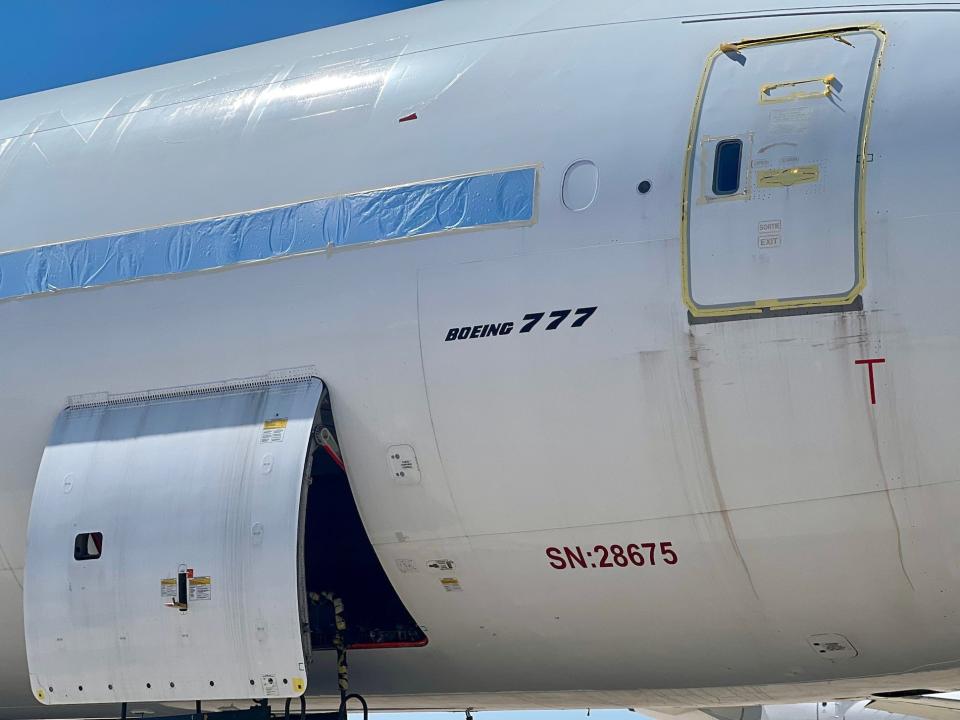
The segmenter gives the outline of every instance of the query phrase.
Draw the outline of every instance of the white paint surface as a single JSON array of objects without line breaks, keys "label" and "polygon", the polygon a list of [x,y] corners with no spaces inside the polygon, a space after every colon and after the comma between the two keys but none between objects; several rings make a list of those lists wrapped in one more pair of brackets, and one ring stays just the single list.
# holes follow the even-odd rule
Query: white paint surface
[{"label": "white paint surface", "polygon": [[[957,36],[960,5],[892,4],[793,10],[795,4],[747,0],[723,7],[699,0],[679,9],[652,2],[490,2],[454,2],[0,103],[0,244],[7,250],[277,205],[307,198],[527,164],[540,165],[537,223],[286,259],[250,266],[0,303],[0,457],[4,458],[0,494],[0,717],[38,717],[45,712],[32,697],[21,625],[27,515],[44,449],[69,395],[133,391],[260,375],[276,368],[315,365],[330,391],[341,448],[363,522],[398,593],[431,642],[425,648],[353,652],[350,682],[382,708],[564,706],[712,706],[794,701],[904,688],[960,686],[959,524],[960,318],[953,311],[960,254],[956,205]],[[680,259],[681,181],[692,109],[706,58],[721,42],[879,21],[889,36],[871,131],[864,311],[690,325],[682,298]],[[681,561],[674,567],[553,570],[546,547],[673,541]],[[446,343],[447,330],[589,305],[599,309],[584,327]],[[585,157],[603,170],[601,189],[588,211],[573,214],[562,203],[563,171]],[[781,247],[758,248],[758,222],[780,218],[765,211],[749,218],[743,239],[761,263],[792,246],[805,225],[784,219]],[[312,707],[336,698],[333,655],[321,653],[309,671]],[[421,483],[394,483],[384,461],[390,445],[415,447]],[[847,636],[860,653],[854,658],[825,662],[805,638],[830,633]],[[436,574],[398,569],[439,558],[455,559],[461,592],[445,592]],[[825,288],[840,287],[850,269],[804,256]],[[886,357],[876,376],[877,405],[870,405],[866,372],[855,360]],[[698,266],[707,276],[729,262],[719,254]],[[749,273],[728,287],[766,288]],[[56,717],[89,714],[91,709],[55,708]],[[654,184],[648,196],[635,191],[643,178]]]}]

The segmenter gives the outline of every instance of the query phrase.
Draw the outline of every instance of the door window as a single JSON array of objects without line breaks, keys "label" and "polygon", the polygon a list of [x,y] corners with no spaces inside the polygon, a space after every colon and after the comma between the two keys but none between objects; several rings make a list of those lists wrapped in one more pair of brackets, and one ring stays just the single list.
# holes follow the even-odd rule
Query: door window
[{"label": "door window", "polygon": [[713,194],[717,196],[726,196],[735,194],[739,189],[740,183],[743,143],[740,139],[721,140],[716,147],[713,178]]}]

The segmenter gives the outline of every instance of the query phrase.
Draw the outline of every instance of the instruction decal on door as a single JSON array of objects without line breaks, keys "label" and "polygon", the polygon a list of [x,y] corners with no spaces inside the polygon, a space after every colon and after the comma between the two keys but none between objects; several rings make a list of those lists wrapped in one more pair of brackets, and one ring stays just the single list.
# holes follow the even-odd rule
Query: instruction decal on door
[{"label": "instruction decal on door", "polygon": [[426,562],[426,567],[430,570],[440,572],[451,572],[455,570],[455,560],[445,558],[443,559],[430,560]]},{"label": "instruction decal on door", "polygon": [[261,682],[264,694],[268,696],[275,696],[279,694],[279,686],[277,685],[276,676],[265,674],[261,676]]},{"label": "instruction decal on door", "polygon": [[265,443],[282,442],[284,437],[288,422],[288,418],[276,418],[265,421],[264,420],[260,442]]},{"label": "instruction decal on door", "polygon": [[161,586],[161,598],[166,599],[175,598],[177,594],[177,578],[164,578],[160,580]]},{"label": "instruction decal on door", "polygon": [[450,592],[456,592],[463,591],[458,578],[453,577],[445,577],[440,579],[440,582],[445,591]]},{"label": "instruction decal on door", "polygon": [[189,601],[207,600],[211,599],[212,581],[210,576],[188,577],[188,597]]}]

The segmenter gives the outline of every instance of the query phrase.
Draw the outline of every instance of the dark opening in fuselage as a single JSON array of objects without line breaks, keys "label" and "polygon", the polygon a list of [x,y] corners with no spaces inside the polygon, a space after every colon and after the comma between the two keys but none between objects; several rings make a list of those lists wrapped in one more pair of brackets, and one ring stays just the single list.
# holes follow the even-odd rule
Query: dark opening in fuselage
[{"label": "dark opening in fuselage", "polygon": [[[346,647],[357,649],[376,647],[414,647],[426,644],[427,639],[403,604],[386,575],[365,530],[345,471],[326,449],[320,445],[313,454],[304,531],[304,567],[311,646],[315,650],[333,648],[336,629],[333,600],[342,600],[342,617],[346,625],[343,635]],[[321,405],[319,426],[334,432],[333,419],[326,396]]]}]

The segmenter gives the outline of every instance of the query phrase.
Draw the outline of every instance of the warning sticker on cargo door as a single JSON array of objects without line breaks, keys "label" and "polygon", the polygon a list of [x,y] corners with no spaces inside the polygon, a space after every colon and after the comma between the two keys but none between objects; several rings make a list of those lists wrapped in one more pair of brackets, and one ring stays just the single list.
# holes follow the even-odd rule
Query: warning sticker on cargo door
[{"label": "warning sticker on cargo door", "polygon": [[192,577],[188,578],[188,601],[209,600],[211,597],[212,584],[210,576],[201,576],[197,577]]},{"label": "warning sticker on cargo door", "polygon": [[288,422],[288,418],[277,418],[265,421],[264,420],[260,442],[265,443],[282,442]]},{"label": "warning sticker on cargo door", "polygon": [[445,577],[440,579],[440,582],[445,591],[450,592],[456,592],[463,591],[458,578],[453,577]]},{"label": "warning sticker on cargo door", "polygon": [[443,558],[441,559],[431,560],[427,561],[426,566],[429,570],[448,573],[455,570],[455,562],[451,559]]},{"label": "warning sticker on cargo door", "polygon": [[175,598],[177,595],[177,578],[165,578],[160,580],[161,586],[161,598]]},{"label": "warning sticker on cargo door", "polygon": [[265,674],[261,676],[261,682],[264,694],[270,696],[275,696],[279,694],[279,687],[276,680],[276,676]]}]

